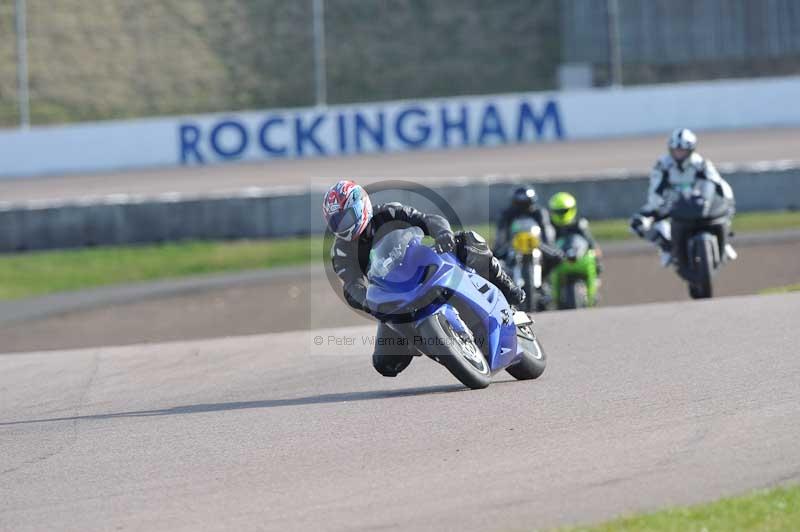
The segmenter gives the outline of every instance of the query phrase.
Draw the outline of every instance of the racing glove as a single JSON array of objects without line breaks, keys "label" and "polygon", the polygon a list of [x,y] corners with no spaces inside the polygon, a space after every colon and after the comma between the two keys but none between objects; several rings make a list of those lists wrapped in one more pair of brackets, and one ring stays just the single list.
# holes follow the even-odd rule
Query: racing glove
[{"label": "racing glove", "polygon": [[435,243],[435,249],[437,253],[443,253],[452,252],[455,250],[456,244],[454,234],[452,231],[442,231],[436,236]]},{"label": "racing glove", "polygon": [[636,215],[631,218],[630,223],[630,228],[632,232],[641,237],[644,237],[645,229],[645,222],[641,215]]}]

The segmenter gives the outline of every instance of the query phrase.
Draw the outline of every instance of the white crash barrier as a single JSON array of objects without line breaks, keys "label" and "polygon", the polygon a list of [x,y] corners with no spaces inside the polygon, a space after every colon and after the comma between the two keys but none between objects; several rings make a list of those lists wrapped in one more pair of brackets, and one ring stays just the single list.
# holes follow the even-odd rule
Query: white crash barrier
[{"label": "white crash barrier", "polygon": [[299,108],[36,127],[26,130],[0,130],[0,178],[160,167],[190,166],[288,158],[306,158],[360,154],[568,140],[662,133],[680,125],[701,130],[778,126],[800,126],[800,107],[796,101],[800,91],[800,77],[747,79],[563,92],[525,93],[334,106],[322,108]]}]

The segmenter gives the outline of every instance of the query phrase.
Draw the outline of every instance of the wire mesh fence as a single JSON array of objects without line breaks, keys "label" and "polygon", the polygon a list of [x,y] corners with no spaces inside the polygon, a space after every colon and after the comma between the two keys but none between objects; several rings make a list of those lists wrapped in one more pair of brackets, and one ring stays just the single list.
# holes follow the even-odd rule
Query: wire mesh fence
[{"label": "wire mesh fence", "polygon": [[[590,73],[590,85],[610,83],[613,32],[609,32],[609,0],[389,0],[374,2],[359,0],[316,0],[324,9],[324,25],[314,24],[313,0],[0,0],[0,126],[9,127],[20,124],[19,51],[15,4],[23,4],[27,18],[27,57],[31,123],[38,124],[130,117],[314,105],[319,97],[315,77],[315,44],[324,43],[325,98],[328,104],[396,99],[552,89],[558,88],[562,66],[579,64]],[[624,83],[641,83],[798,73],[800,64],[800,2],[789,0],[618,0],[617,26]],[[324,26],[324,35],[315,35],[315,27]]]},{"label": "wire mesh fence", "polygon": [[[312,0],[65,0],[26,0],[32,122],[36,124],[79,120],[309,105],[315,104]],[[510,0],[494,3],[477,0],[389,0],[378,2],[355,0],[325,0],[327,103],[349,102],[543,88],[552,87],[558,52],[556,14],[557,0]],[[13,28],[14,0],[0,0],[2,32],[0,36],[0,67],[4,77],[0,89],[0,125],[11,126],[17,122],[15,38]]]},{"label": "wire mesh fence", "polygon": [[17,81],[18,66],[16,44],[15,15],[13,0],[0,0],[0,126],[16,124],[20,121]]},{"label": "wire mesh fence", "polygon": [[[623,77],[626,83],[650,83],[731,77],[752,77],[800,73],[800,2],[794,0],[617,0],[619,7],[619,38]],[[561,18],[562,62],[567,63],[581,63],[594,65],[594,84],[603,85],[608,80],[611,36],[609,32],[607,1],[563,0]]]}]

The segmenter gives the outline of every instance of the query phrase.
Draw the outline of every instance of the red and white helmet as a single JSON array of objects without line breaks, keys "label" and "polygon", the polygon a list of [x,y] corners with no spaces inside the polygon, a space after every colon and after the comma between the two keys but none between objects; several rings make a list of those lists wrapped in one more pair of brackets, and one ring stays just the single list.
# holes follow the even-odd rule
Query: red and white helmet
[{"label": "red and white helmet", "polygon": [[323,215],[330,230],[339,238],[350,241],[358,238],[363,232],[372,218],[373,212],[371,201],[365,189],[361,186],[349,180],[341,180],[328,190],[323,200]]}]

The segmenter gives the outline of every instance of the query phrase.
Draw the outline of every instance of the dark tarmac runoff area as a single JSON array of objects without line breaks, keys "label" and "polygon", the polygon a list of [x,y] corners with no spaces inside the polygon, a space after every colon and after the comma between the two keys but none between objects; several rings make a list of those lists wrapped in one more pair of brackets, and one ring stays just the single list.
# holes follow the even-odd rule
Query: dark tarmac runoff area
[{"label": "dark tarmac runoff area", "polygon": [[[337,297],[320,268],[305,267],[279,270],[262,278],[236,280],[216,288],[194,288],[186,292],[166,296],[133,294],[98,306],[92,304],[70,311],[68,304],[64,312],[26,320],[0,323],[0,352],[64,349],[210,338],[364,324],[371,322],[353,312]],[[601,307],[689,300],[686,286],[672,270],[661,268],[654,248],[625,244],[608,245],[602,277]],[[738,246],[739,259],[724,266],[714,279],[716,295],[725,296],[755,294],[762,290],[800,282],[800,238],[786,241],[767,240]],[[8,302],[4,304],[14,314],[14,307],[23,308],[21,303]]]}]

